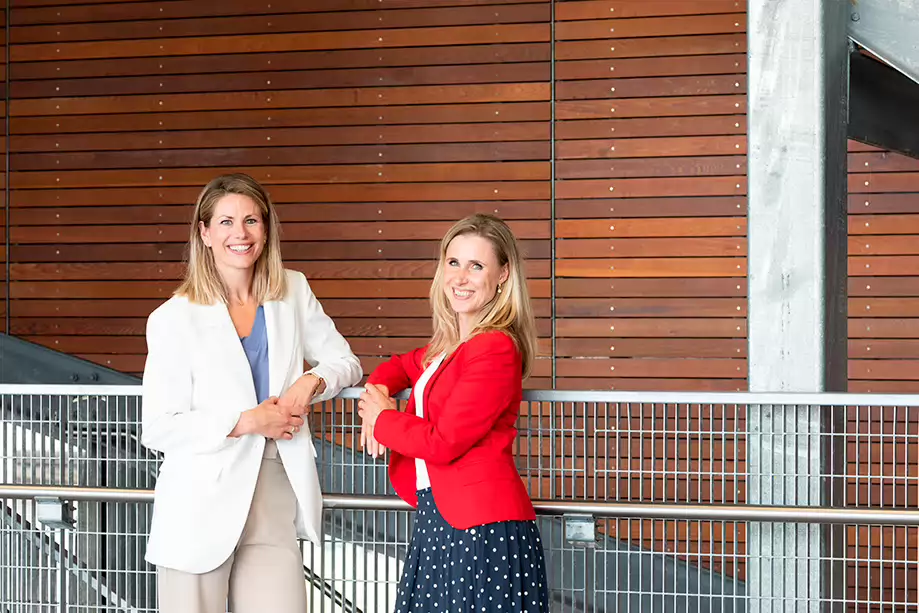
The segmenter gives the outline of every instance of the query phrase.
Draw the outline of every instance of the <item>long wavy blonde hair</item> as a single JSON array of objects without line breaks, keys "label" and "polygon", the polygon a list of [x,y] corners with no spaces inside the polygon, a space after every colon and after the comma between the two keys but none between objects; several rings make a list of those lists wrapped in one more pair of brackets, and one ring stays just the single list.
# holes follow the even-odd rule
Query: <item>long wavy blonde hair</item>
[{"label": "long wavy blonde hair", "polygon": [[246,174],[237,173],[219,176],[209,182],[199,194],[190,225],[190,234],[187,249],[187,262],[185,278],[174,294],[186,297],[192,303],[204,304],[227,303],[229,299],[227,289],[216,266],[212,250],[204,242],[201,236],[200,224],[210,225],[217,204],[225,195],[236,194],[248,197],[256,203],[266,227],[266,243],[255,265],[250,291],[260,304],[266,301],[283,299],[287,293],[287,278],[281,257],[280,242],[280,224],[275,209],[267,192],[256,180]]},{"label": "long wavy blonde hair", "polygon": [[459,221],[449,230],[441,241],[438,266],[430,290],[430,299],[433,315],[433,334],[424,361],[426,365],[441,353],[452,353],[464,339],[460,338],[458,319],[450,304],[443,287],[446,252],[451,241],[459,235],[473,235],[489,240],[500,266],[508,266],[508,279],[494,298],[484,306],[469,336],[491,331],[500,331],[509,335],[522,355],[523,377],[529,376],[537,353],[537,333],[521,257],[517,240],[507,224],[499,218],[488,214],[474,214]]}]

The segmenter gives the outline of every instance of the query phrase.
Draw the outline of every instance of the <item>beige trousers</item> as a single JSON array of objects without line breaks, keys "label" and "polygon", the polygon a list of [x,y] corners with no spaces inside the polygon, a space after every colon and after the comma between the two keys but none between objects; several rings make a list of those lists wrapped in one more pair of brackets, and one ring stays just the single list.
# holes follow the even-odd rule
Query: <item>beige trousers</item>
[{"label": "beige trousers", "polygon": [[278,454],[276,442],[268,441],[247,521],[235,551],[220,567],[203,574],[194,574],[157,566],[159,607],[160,613],[224,613],[228,610],[234,613],[304,613],[308,610],[304,572],[294,524],[297,505],[296,499]]}]

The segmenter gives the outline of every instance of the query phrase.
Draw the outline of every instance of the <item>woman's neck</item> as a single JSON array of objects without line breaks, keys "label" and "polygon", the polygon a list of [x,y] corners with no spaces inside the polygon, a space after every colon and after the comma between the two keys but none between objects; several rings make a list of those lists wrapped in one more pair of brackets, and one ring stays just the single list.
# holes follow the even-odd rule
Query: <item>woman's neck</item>
[{"label": "woman's neck", "polygon": [[227,292],[227,297],[231,304],[244,305],[248,303],[251,297],[251,286],[254,272],[250,269],[230,269],[219,271]]}]

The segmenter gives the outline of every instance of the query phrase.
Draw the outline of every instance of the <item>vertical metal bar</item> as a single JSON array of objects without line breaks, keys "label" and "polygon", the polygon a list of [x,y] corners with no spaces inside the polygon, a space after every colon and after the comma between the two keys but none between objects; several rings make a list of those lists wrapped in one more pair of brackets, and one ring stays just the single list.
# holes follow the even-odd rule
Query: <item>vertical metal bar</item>
[{"label": "vertical metal bar", "polygon": [[10,110],[11,94],[11,79],[13,72],[11,68],[11,8],[12,0],[6,0],[5,7],[5,30],[6,34],[5,57],[6,76],[5,81],[5,103],[6,109],[4,121],[5,125],[5,151],[4,170],[6,179],[4,188],[5,192],[5,272],[6,276],[5,291],[5,297],[6,310],[4,331],[9,335],[11,330],[11,284],[12,280],[11,269],[12,260],[11,253],[11,173],[10,154],[11,132]]},{"label": "vertical metal bar", "polygon": [[557,304],[556,269],[556,26],[556,0],[552,0],[550,8],[550,173],[550,262],[551,322],[551,380],[553,389],[557,388]]}]

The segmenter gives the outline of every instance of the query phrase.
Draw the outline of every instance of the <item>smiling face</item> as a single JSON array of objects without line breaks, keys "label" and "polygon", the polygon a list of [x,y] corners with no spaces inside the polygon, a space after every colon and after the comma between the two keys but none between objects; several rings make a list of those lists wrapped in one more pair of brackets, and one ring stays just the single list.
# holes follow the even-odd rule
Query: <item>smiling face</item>
[{"label": "smiling face", "polygon": [[466,337],[483,309],[495,298],[498,287],[508,279],[508,269],[506,264],[502,266],[497,259],[494,248],[488,239],[475,235],[467,234],[454,237],[447,247],[444,260],[443,279],[443,290],[452,309],[458,316],[461,336]]},{"label": "smiling face", "polygon": [[253,199],[244,195],[231,193],[224,196],[215,204],[213,215],[208,223],[198,222],[202,240],[212,251],[217,268],[223,275],[233,271],[248,270],[253,268],[264,248],[267,235],[265,224],[259,207]]}]

